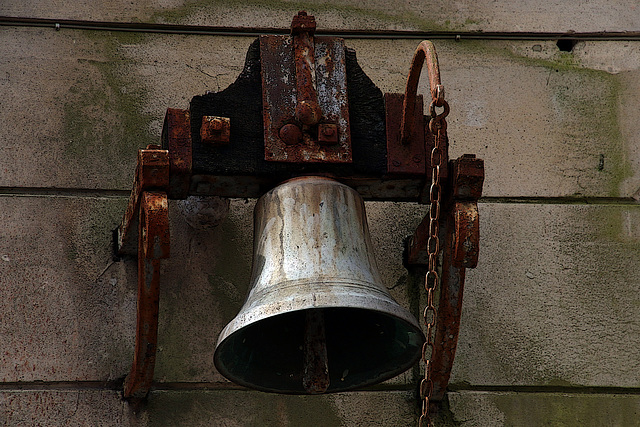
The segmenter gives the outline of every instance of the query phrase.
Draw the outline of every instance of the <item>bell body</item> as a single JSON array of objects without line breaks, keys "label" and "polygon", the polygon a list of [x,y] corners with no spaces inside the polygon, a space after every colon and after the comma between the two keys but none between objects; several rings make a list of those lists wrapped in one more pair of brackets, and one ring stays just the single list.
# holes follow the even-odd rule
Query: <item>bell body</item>
[{"label": "bell body", "polygon": [[290,180],[271,190],[258,200],[254,213],[254,256],[249,294],[240,312],[221,332],[214,357],[216,368],[231,381],[259,390],[283,393],[315,393],[343,391],[376,383],[392,377],[411,367],[419,357],[424,337],[413,315],[394,301],[382,283],[376,264],[367,225],[363,200],[355,190],[334,180],[320,177],[303,177]]}]

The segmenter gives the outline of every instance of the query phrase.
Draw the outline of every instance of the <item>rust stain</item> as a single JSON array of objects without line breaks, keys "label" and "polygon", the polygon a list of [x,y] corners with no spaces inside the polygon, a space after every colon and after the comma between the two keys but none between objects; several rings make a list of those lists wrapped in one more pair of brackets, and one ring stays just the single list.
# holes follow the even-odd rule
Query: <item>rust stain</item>
[{"label": "rust stain", "polygon": [[[400,94],[394,94],[386,93],[385,98],[386,122],[387,150],[387,170],[389,174],[396,175],[431,175],[426,173],[428,168],[429,173],[431,169],[426,154],[424,132],[413,132],[407,142],[403,143],[400,135],[403,110],[403,102],[404,96]],[[418,129],[424,129],[423,102],[422,96],[416,96],[416,108],[414,110],[414,121]]]},{"label": "rust stain", "polygon": [[[484,162],[473,155],[464,155],[452,162],[452,175],[441,190],[445,198],[440,216],[444,219],[441,226],[441,238],[443,242],[443,255],[440,294],[437,312],[436,329],[431,367],[431,377],[433,384],[432,400],[441,400],[444,396],[449,380],[457,346],[460,324],[466,268],[473,268],[477,265],[479,248],[479,219],[477,201],[481,195],[484,176]],[[415,231],[406,248],[406,260],[409,265],[427,265],[426,249],[429,233],[429,215],[427,215]]]},{"label": "rust stain", "polygon": [[124,382],[124,398],[144,398],[149,391],[153,381],[156,357],[159,302],[160,258],[169,258],[169,237],[168,202],[166,192],[143,192],[140,206],[139,219],[138,281],[137,316],[134,358],[130,372]]},{"label": "rust stain", "polygon": [[200,131],[201,141],[206,144],[219,145],[224,145],[229,143],[230,139],[230,119],[225,117],[211,116],[203,116]]},{"label": "rust stain", "polygon": [[163,145],[168,149],[170,168],[170,181],[168,191],[169,197],[177,199],[185,199],[188,195],[191,175],[192,173],[192,144],[191,135],[190,112],[187,110],[175,109],[168,108],[166,112],[162,134]]},{"label": "rust stain", "polygon": [[314,37],[315,18],[301,11],[293,20],[290,36],[261,36],[260,41],[261,69],[263,88],[263,116],[265,143],[265,160],[270,161],[302,163],[352,163],[352,156],[346,83],[346,73],[344,40],[331,37]]},{"label": "rust stain", "polygon": [[169,170],[170,164],[168,150],[160,150],[158,146],[150,146],[146,149],[139,150],[138,157],[138,161],[135,174],[133,187],[126,210],[118,230],[118,254],[123,255],[135,255],[137,251],[135,236],[136,236],[138,220],[138,211],[140,204],[140,199],[143,191],[147,189],[160,189],[167,190],[169,186]]},{"label": "rust stain", "polygon": [[453,209],[454,227],[454,239],[453,262],[457,267],[475,268],[478,262],[479,246],[479,219],[477,202],[473,201],[465,201],[463,202],[456,202]]}]

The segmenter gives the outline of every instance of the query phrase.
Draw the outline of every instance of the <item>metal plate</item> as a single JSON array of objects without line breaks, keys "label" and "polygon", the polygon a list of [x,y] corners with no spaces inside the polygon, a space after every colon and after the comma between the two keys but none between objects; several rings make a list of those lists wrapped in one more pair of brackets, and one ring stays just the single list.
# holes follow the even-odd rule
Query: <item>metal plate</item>
[{"label": "metal plate", "polygon": [[[318,126],[307,127],[296,121],[295,112],[297,103],[296,76],[293,36],[260,36],[260,48],[262,83],[265,148],[265,160],[278,162],[313,163],[352,163],[351,140],[349,122],[344,40],[330,37],[315,37],[314,62],[317,100],[322,112],[321,124],[336,124],[338,133],[338,144],[328,145],[318,143]],[[280,129],[287,124],[296,124],[303,132],[303,138],[299,143],[287,144],[279,137]]]},{"label": "metal plate", "polygon": [[389,174],[425,175],[426,166],[429,161],[426,154],[424,138],[425,136],[424,127],[423,104],[423,96],[416,96],[416,107],[414,111],[414,125],[416,130],[413,133],[407,144],[402,144],[400,136],[404,94],[385,93],[387,143],[387,168]]}]

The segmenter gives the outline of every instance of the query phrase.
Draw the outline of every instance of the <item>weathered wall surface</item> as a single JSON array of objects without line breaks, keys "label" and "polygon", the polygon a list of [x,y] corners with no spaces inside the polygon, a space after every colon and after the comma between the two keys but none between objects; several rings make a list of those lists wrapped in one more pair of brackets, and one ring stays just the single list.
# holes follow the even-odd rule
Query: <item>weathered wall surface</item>
[{"label": "weathered wall surface", "polygon": [[[111,261],[111,234],[125,209],[138,148],[158,141],[166,107],[187,108],[191,96],[228,87],[240,73],[251,37],[211,36],[44,28],[0,25],[0,416],[0,425],[31,425],[412,426],[419,410],[415,394],[417,369],[370,390],[319,397],[278,396],[244,390],[226,381],[213,367],[212,356],[218,332],[238,311],[247,289],[251,259],[252,201],[233,200],[228,218],[216,229],[193,228],[183,204],[171,202],[172,258],[163,264],[156,385],[146,406],[137,409],[122,401],[118,386],[131,364],[135,329],[136,271],[135,260]],[[635,272],[640,258],[640,208],[635,202],[640,186],[640,41],[580,41],[570,53],[558,50],[555,40],[463,40],[436,40],[451,112],[449,123],[452,157],[474,152],[486,162],[485,198],[481,204],[481,254],[478,268],[468,272],[460,340],[449,395],[439,416],[439,425],[488,426],[556,425],[561,426],[640,426],[640,279]],[[624,1],[450,2],[317,1],[313,2],[161,1],[2,1],[0,16],[247,27],[286,27],[300,8],[314,14],[320,28],[367,30],[440,30],[500,32],[607,32],[640,31],[640,6]],[[369,222],[383,278],[392,295],[404,306],[412,307],[410,279],[402,264],[402,239],[412,233],[426,209],[414,204],[368,203]],[[411,56],[418,40],[349,38],[346,45],[356,49],[360,65],[383,92],[402,92]]]}]

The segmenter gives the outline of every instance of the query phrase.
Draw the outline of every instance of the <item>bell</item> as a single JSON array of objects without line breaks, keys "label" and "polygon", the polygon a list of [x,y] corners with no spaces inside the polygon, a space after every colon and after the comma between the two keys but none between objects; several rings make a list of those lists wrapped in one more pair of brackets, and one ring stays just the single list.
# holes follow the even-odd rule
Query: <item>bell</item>
[{"label": "bell", "polygon": [[254,255],[250,288],[247,298],[239,313],[220,333],[213,360],[220,373],[236,383],[263,391],[294,394],[312,394],[344,391],[377,383],[398,375],[412,366],[420,356],[425,338],[414,316],[394,301],[382,283],[374,257],[362,198],[355,190],[334,180],[321,177],[301,177],[288,180],[259,198],[254,211]]}]

